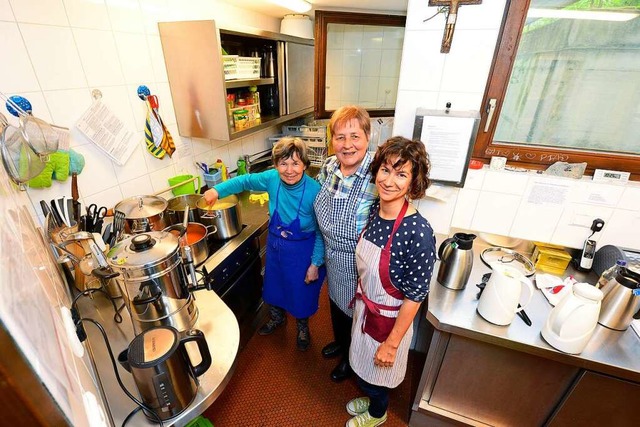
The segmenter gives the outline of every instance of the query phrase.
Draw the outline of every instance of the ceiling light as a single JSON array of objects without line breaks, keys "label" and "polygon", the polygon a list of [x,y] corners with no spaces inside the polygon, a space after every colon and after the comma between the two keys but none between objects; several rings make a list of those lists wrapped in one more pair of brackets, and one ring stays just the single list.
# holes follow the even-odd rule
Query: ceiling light
[{"label": "ceiling light", "polygon": [[640,13],[635,11],[631,12],[617,12],[607,11],[585,10],[550,9],[545,9],[529,8],[527,16],[529,18],[546,18],[569,19],[597,20],[606,21],[627,21],[636,18]]},{"label": "ceiling light", "polygon": [[295,12],[299,13],[303,13],[311,10],[312,6],[310,3],[304,0],[268,0],[269,2],[280,6],[288,9]]}]

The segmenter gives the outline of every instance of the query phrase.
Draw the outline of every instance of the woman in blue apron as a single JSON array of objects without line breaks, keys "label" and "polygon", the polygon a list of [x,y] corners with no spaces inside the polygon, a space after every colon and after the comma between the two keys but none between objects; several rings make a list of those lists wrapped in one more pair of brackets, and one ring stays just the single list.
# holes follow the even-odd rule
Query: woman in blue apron
[{"label": "woman in blue apron", "polygon": [[379,194],[379,201],[372,206],[369,222],[361,234],[356,249],[356,258],[358,273],[358,286],[353,303],[354,310],[349,360],[352,368],[358,377],[359,386],[367,396],[355,398],[346,404],[347,412],[354,417],[347,422],[347,427],[379,426],[386,421],[389,401],[389,390],[396,387],[403,381],[406,371],[409,348],[413,334],[412,324],[422,302],[427,295],[435,261],[435,238],[431,226],[408,201],[422,198],[428,186],[429,160],[423,144],[419,141],[411,141],[402,137],[393,137],[379,147],[370,168]]},{"label": "woman in blue apron", "polygon": [[297,348],[305,352],[309,347],[311,338],[307,319],[318,310],[319,292],[325,276],[324,259],[324,244],[316,223],[313,202],[321,186],[304,172],[310,164],[304,142],[300,138],[286,137],[279,140],[273,147],[272,156],[276,169],[254,174],[241,175],[221,183],[203,194],[209,204],[213,204],[220,198],[248,190],[268,192],[270,217],[269,230],[267,240],[266,263],[263,290],[263,300],[270,305],[270,319],[257,331],[261,335],[269,335],[286,322],[287,312],[297,319]]}]

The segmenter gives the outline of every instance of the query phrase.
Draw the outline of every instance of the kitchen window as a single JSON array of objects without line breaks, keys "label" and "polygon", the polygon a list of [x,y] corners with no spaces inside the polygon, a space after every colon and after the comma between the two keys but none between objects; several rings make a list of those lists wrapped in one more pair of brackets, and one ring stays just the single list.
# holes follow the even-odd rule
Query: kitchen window
[{"label": "kitchen window", "polygon": [[493,156],[501,156],[527,167],[542,169],[559,160],[572,163],[587,162],[589,172],[596,168],[629,171],[634,179],[640,179],[640,90],[640,0],[527,0],[508,2],[498,44],[483,101],[483,112],[473,156],[487,161]]}]

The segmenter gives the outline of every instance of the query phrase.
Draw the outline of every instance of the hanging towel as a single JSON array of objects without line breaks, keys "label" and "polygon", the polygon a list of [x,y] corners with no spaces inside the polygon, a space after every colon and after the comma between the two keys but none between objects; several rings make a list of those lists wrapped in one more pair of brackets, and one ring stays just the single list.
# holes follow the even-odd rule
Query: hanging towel
[{"label": "hanging towel", "polygon": [[[151,107],[147,101],[147,114],[145,126],[145,142],[147,151],[155,157],[161,159],[165,156],[166,153],[161,144],[164,134],[162,126],[158,121]],[[156,145],[156,139],[158,142]]]}]

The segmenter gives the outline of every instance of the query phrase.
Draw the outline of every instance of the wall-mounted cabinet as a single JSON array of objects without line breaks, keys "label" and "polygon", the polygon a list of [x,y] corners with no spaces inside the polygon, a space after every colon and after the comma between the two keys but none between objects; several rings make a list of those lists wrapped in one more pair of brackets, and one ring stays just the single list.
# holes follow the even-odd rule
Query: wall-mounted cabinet
[{"label": "wall-mounted cabinet", "polygon": [[[232,140],[313,112],[314,45],[312,40],[253,29],[234,30],[218,28],[213,20],[158,23],[170,87],[180,136],[226,140]],[[259,74],[256,68],[259,57]]]}]

